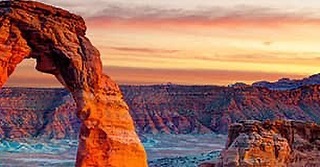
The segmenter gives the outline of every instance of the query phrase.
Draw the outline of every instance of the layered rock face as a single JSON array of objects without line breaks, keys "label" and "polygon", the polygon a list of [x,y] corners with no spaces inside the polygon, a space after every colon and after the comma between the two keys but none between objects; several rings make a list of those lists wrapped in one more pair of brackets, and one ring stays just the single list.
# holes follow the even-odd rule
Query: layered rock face
[{"label": "layered rock face", "polygon": [[131,113],[136,123],[138,131],[142,133],[204,133],[211,132],[227,134],[229,125],[242,120],[262,120],[288,119],[320,122],[320,85],[316,85],[302,86],[298,88],[290,90],[272,90],[262,87],[243,86],[229,87],[207,86],[191,86],[169,85],[158,85],[156,86],[125,86],[121,87],[125,99],[130,107]]},{"label": "layered rock face", "polygon": [[294,121],[286,121],[282,120],[261,122],[247,120],[249,121],[243,121],[239,123],[231,125],[229,131],[228,140],[226,145],[226,149],[222,152],[222,156],[216,166],[221,167],[223,166],[228,167],[238,167],[236,166],[247,167],[261,166],[266,167],[295,167],[320,166],[320,161],[318,158],[320,155],[320,126],[314,123],[309,123]]},{"label": "layered rock face", "polygon": [[90,42],[85,36],[86,28],[85,23],[82,18],[67,11],[36,2],[30,1],[0,1],[0,87],[4,84],[7,79],[12,73],[17,65],[25,58],[33,58],[37,60],[37,64],[36,69],[42,72],[52,74],[71,92],[77,107],[76,112],[82,123],[79,138],[79,145],[76,166],[146,166],[146,154],[135,132],[133,122],[129,114],[128,107],[122,98],[121,92],[117,85],[107,76],[102,73],[102,66],[99,52]]},{"label": "layered rock face", "polygon": [[76,116],[76,105],[70,93],[63,89],[31,89],[27,88],[23,89],[19,88],[2,88],[0,92],[0,139],[15,139],[17,140],[21,138],[66,139],[77,139],[80,126],[80,121]]}]

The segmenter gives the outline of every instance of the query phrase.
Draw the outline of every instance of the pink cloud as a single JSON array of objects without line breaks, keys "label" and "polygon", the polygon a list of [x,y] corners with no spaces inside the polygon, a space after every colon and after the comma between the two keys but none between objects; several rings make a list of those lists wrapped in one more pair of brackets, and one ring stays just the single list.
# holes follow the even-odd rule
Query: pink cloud
[{"label": "pink cloud", "polygon": [[215,26],[231,28],[240,27],[254,27],[273,28],[285,25],[298,25],[305,24],[320,25],[320,18],[315,16],[314,13],[282,11],[271,8],[267,8],[244,6],[237,6],[233,8],[229,8],[213,7],[208,9],[198,10],[172,9],[168,9],[154,8],[146,6],[134,7],[112,6],[108,6],[94,17],[90,17],[86,19],[89,25],[96,27],[100,26],[122,28],[139,28],[141,29],[152,28],[156,29],[162,27],[168,28],[173,27],[187,28],[190,27],[213,27]]}]

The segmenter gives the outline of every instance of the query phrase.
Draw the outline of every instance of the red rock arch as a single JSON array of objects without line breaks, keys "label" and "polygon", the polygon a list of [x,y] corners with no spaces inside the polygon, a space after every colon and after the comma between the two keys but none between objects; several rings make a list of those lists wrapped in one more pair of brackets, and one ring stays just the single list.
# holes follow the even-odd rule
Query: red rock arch
[{"label": "red rock arch", "polygon": [[81,131],[79,137],[79,145],[76,166],[146,166],[146,154],[135,132],[132,120],[129,114],[127,104],[123,101],[121,93],[117,85],[107,76],[102,73],[102,66],[99,52],[85,36],[86,28],[84,20],[80,17],[63,10],[40,3],[31,1],[1,1],[0,6],[0,86],[1,88],[8,78],[11,75],[18,64],[26,58],[33,58],[37,60],[36,70],[54,75],[72,94],[77,104],[77,114],[82,122]]}]

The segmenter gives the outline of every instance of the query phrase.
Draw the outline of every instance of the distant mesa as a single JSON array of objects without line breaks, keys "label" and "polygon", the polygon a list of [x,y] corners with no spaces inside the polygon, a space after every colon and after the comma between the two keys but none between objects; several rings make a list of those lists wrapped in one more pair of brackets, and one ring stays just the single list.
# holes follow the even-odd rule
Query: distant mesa
[{"label": "distant mesa", "polygon": [[305,78],[301,80],[292,80],[288,78],[284,78],[277,80],[279,81],[274,82],[262,81],[253,83],[252,85],[255,87],[265,87],[272,90],[287,90],[294,89],[298,88],[302,86],[317,85],[319,85],[320,83],[320,73],[311,76],[307,78]]},{"label": "distant mesa", "polygon": [[247,84],[242,82],[236,82],[236,83],[228,85],[228,87],[237,88],[242,88],[249,87],[251,86]]}]

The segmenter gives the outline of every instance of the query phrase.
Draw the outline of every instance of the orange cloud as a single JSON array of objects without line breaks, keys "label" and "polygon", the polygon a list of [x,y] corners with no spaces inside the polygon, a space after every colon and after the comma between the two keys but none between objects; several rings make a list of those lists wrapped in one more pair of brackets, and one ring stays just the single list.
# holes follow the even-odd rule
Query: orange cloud
[{"label": "orange cloud", "polygon": [[251,63],[272,64],[283,64],[284,66],[287,64],[305,65],[312,66],[319,66],[320,62],[320,57],[308,58],[300,58],[302,57],[297,58],[297,56],[302,55],[316,55],[314,54],[320,55],[320,52],[319,54],[315,53],[297,53],[271,52],[273,53],[257,54],[249,54],[229,55],[217,56],[213,57],[195,56],[194,59],[209,61],[213,61],[234,62]]}]

